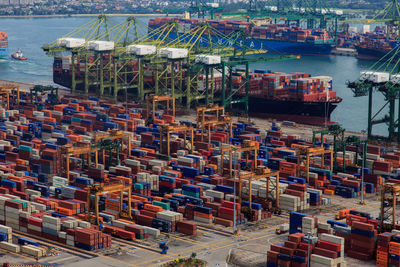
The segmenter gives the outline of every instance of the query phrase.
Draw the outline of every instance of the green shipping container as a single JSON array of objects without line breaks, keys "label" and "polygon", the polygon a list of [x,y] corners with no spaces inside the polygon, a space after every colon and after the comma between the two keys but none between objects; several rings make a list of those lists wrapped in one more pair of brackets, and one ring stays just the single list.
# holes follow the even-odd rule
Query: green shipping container
[{"label": "green shipping container", "polygon": [[170,161],[171,160],[171,156],[161,154],[157,154],[156,157],[156,158],[161,160]]},{"label": "green shipping container", "polygon": [[146,237],[143,235],[139,234],[135,234],[136,239],[143,239]]},{"label": "green shipping container", "polygon": [[11,200],[18,203],[22,203],[24,209],[27,208],[27,202],[25,201],[14,199]]},{"label": "green shipping container", "polygon": [[134,185],[134,189],[143,190],[144,189],[144,185],[139,183],[135,183]]},{"label": "green shipping container", "polygon": [[153,201],[152,203],[153,205],[161,207],[165,210],[169,210],[170,208],[170,204],[168,203],[161,202],[157,201]]},{"label": "green shipping container", "polygon": [[182,190],[182,194],[185,195],[198,198],[200,197],[200,194],[198,193],[188,191],[184,190]]},{"label": "green shipping container", "polygon": [[23,145],[20,145],[19,148],[21,151],[27,151],[32,152],[32,147],[27,146]]},{"label": "green shipping container", "polygon": [[71,119],[72,122],[81,122],[81,118],[73,117]]}]

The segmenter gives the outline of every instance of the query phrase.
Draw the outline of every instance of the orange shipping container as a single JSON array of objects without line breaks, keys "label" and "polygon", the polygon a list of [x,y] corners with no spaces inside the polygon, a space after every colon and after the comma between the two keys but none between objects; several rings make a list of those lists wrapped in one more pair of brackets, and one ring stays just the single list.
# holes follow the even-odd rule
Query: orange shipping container
[{"label": "orange shipping container", "polygon": [[145,210],[147,210],[155,212],[159,212],[163,211],[163,208],[159,206],[157,206],[150,204],[145,204],[144,207]]}]

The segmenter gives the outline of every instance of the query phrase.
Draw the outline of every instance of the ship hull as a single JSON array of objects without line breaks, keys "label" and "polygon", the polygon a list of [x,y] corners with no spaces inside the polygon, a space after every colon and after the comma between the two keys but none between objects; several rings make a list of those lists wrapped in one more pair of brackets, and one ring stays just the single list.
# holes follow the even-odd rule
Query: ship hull
[{"label": "ship hull", "polygon": [[[240,49],[244,47],[255,49],[261,49],[266,50],[270,53],[280,53],[298,55],[331,55],[334,46],[331,42],[316,44],[318,43],[306,42],[297,42],[281,41],[265,39],[251,38],[247,39],[244,41],[240,38],[235,42],[230,41],[222,37],[211,36],[211,42],[218,45],[233,46]],[[201,45],[205,46],[209,45],[210,42],[207,37],[203,37],[200,41]],[[169,38],[174,39],[179,38],[177,33],[173,32],[169,34]],[[190,37],[185,38],[179,37],[185,41],[190,41]],[[158,35],[155,35],[154,38],[158,38]]]},{"label": "ship hull", "polygon": [[250,97],[249,100],[249,113],[258,117],[277,119],[281,121],[286,120],[302,123],[320,125],[330,121],[330,115],[336,108],[341,101],[340,100],[328,102],[312,102],[292,101],[288,101]]},{"label": "ship hull", "polygon": [[372,60],[378,60],[386,56],[387,59],[390,59],[391,55],[387,55],[388,53],[388,51],[384,51],[376,49],[360,47],[361,46],[356,46],[356,48],[358,55],[357,57],[361,59]]},{"label": "ship hull", "polygon": [[7,46],[6,48],[0,48],[0,58],[5,58],[9,56],[8,50]]}]

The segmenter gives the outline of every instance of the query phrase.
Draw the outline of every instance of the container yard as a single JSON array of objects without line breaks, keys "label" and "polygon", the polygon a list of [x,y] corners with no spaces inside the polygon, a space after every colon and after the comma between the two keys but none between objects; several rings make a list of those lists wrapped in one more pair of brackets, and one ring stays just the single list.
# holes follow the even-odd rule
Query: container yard
[{"label": "container yard", "polygon": [[[360,264],[384,266],[396,266],[396,220],[390,217],[390,200],[400,188],[394,171],[400,166],[400,152],[376,145],[366,144],[363,136],[351,134],[336,125],[323,129],[259,119],[242,121],[228,115],[223,107],[215,105],[197,107],[196,112],[182,116],[174,116],[175,106],[172,98],[149,95],[145,103],[112,104],[108,101],[92,97],[88,99],[62,92],[58,95],[43,94],[31,99],[30,93],[13,89],[8,91],[9,106],[1,108],[2,120],[0,200],[0,224],[1,250],[21,258],[20,262],[34,262],[70,265],[82,260],[92,264],[158,266],[180,258],[189,257],[194,253],[209,264],[227,262],[234,264],[246,257],[241,255],[246,247],[259,244],[265,248],[263,252],[251,251],[247,257],[264,261],[269,266],[306,266],[308,259],[312,266],[324,266]],[[362,194],[367,205],[358,205]],[[386,218],[382,223],[377,217]],[[382,199],[381,192],[386,192]]]},{"label": "container yard", "polygon": [[[215,5],[189,12],[181,17],[148,18],[144,23],[132,16],[115,25],[104,15],[93,18],[82,26],[40,47],[52,60],[53,85],[45,85],[0,81],[0,250],[3,266],[37,265],[52,266],[249,266],[286,267],[400,266],[400,226],[397,207],[400,190],[400,113],[396,116],[396,102],[399,98],[399,76],[393,56],[356,75],[356,79],[345,84],[355,97],[368,96],[368,129],[359,133],[347,131],[339,122],[331,121],[331,114],[342,102],[343,91],[336,91],[335,80],[330,74],[271,69],[267,62],[287,60],[289,64],[304,55],[330,55],[335,43],[339,54],[351,54],[361,46],[387,51],[397,47],[397,41],[388,38],[381,27],[372,32],[365,26],[362,34],[337,33],[340,10],[327,11],[322,6],[305,16],[306,8],[295,5],[297,9],[287,12],[284,19],[271,8],[262,12],[263,20],[254,19],[258,9],[255,1],[250,1],[248,21],[207,18],[199,10],[215,10]],[[388,127],[388,137],[374,135],[373,126],[385,123]],[[375,94],[383,93],[385,104],[375,115]],[[263,63],[262,67],[253,68],[255,63]]]}]

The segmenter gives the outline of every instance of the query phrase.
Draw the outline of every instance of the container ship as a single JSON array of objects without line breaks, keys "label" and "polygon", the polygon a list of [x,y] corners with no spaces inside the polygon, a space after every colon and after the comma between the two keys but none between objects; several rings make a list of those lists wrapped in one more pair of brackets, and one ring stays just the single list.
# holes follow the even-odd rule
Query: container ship
[{"label": "container ship", "polygon": [[[270,72],[266,72],[262,70],[256,70],[250,75],[249,86],[249,110],[251,114],[256,116],[281,120],[287,120],[301,123],[322,125],[330,121],[330,115],[342,100],[333,89],[332,82],[332,77],[326,76],[318,76],[312,77],[307,73],[298,72],[294,73]],[[238,88],[244,83],[244,73],[237,73],[233,80],[234,85]],[[245,94],[244,89],[240,89],[239,94]]]},{"label": "container ship", "polygon": [[0,32],[0,58],[3,58],[8,57],[8,37],[7,33],[3,32]]},{"label": "container ship", "polygon": [[[312,77],[306,73],[285,73],[256,70],[249,75],[249,107],[252,114],[260,117],[273,118],[280,120],[288,120],[300,123],[315,124],[323,124],[330,121],[330,116],[342,99],[336,96],[336,91],[333,90],[332,83],[332,78],[327,76],[320,76]],[[72,79],[71,75],[72,63],[71,56],[64,57],[55,57],[53,67],[53,81],[65,87],[70,88]],[[237,69],[232,75],[232,84],[235,90],[241,88],[236,95],[242,98],[245,94],[244,84],[245,82],[245,70]],[[210,74],[208,88],[214,88],[214,92],[217,98],[221,95],[222,89],[222,73],[215,71],[212,79]],[[155,84],[155,72],[144,64],[144,76],[145,86],[149,88],[154,88]],[[77,58],[75,63],[76,65],[76,80],[83,80],[85,76],[85,63],[83,59]],[[204,91],[206,87],[206,79],[205,75],[199,75],[197,82],[197,87],[199,91]],[[136,75],[133,74],[138,70],[137,61],[132,61],[130,65],[132,73],[131,78],[135,83]],[[112,73],[104,72],[104,80],[109,80],[114,75]],[[181,82],[186,87],[186,78],[182,76],[182,81],[176,81],[176,87]],[[104,54],[104,64],[107,65],[109,57]],[[93,62],[94,57],[88,57],[89,62]],[[83,84],[78,84],[77,88],[82,89]],[[96,74],[89,73],[89,77]],[[168,79],[168,86],[172,82]],[[179,69],[178,64],[174,68]]]},{"label": "container ship", "polygon": [[[210,32],[211,38],[213,43],[226,43],[228,36],[235,31],[240,29],[245,31],[249,37],[244,40],[238,39],[234,45],[238,48],[245,46],[255,49],[261,49],[268,50],[269,53],[281,53],[299,55],[330,55],[335,43],[334,38],[331,37],[326,30],[320,29],[305,29],[295,26],[289,26],[282,24],[271,24],[258,26],[250,22],[215,20],[191,19],[167,18],[156,18],[149,20],[148,26],[150,31],[161,27],[169,23],[174,20],[178,22],[178,30],[169,32],[169,37],[174,40],[177,36],[178,32],[183,32],[188,31],[198,26],[203,23],[208,23],[211,27],[215,28],[217,32]],[[205,33],[203,42],[208,43],[207,36]]]},{"label": "container ship", "polygon": [[[354,45],[358,53],[358,57],[362,59],[377,60],[383,58],[386,54],[388,59],[391,57],[391,51],[399,45],[399,41],[394,38],[388,36],[381,27],[376,27],[376,29],[372,32],[367,33],[360,36],[360,41]],[[393,54],[395,53],[393,50]]]}]

